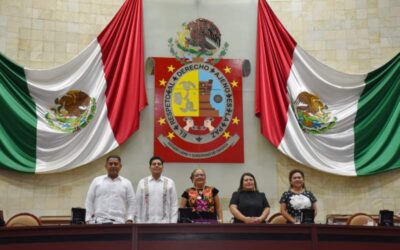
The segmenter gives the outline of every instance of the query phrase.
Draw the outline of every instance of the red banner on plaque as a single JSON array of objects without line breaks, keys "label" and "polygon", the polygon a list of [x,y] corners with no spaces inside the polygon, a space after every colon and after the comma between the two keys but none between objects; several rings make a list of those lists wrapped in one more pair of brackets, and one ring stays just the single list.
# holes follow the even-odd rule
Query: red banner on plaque
[{"label": "red banner on plaque", "polygon": [[174,58],[153,58],[155,81],[154,126],[154,154],[160,156],[167,162],[171,162],[244,163],[244,153],[242,99],[242,60],[226,59],[218,59],[217,63],[213,61],[203,61],[202,57],[194,61],[185,61]]}]

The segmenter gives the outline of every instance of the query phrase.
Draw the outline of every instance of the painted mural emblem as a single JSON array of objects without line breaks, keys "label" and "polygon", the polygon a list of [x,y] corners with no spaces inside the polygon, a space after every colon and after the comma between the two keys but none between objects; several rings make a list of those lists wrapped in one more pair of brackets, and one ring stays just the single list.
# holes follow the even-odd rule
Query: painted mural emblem
[{"label": "painted mural emblem", "polygon": [[174,73],[166,86],[164,94],[164,106],[167,124],[171,127],[175,134],[183,140],[190,143],[200,144],[207,143],[222,135],[232,120],[234,111],[232,87],[222,72],[218,69],[207,63],[191,63],[180,68]]},{"label": "painted mural emblem", "polygon": [[336,124],[337,118],[332,116],[331,112],[328,111],[328,106],[317,96],[313,94],[303,91],[297,97],[293,104],[297,120],[299,124],[303,131],[312,134],[318,134],[326,132]]},{"label": "painted mural emblem", "polygon": [[[223,59],[227,52],[228,42],[221,46],[221,34],[217,26],[212,22],[204,18],[200,18],[182,25],[182,30],[177,33],[177,37],[168,39],[169,51],[175,58],[156,58],[155,85],[155,134],[156,138],[155,145],[155,154],[160,155],[167,161],[184,162],[190,159],[199,161],[216,157],[221,157],[215,162],[223,162],[222,155],[231,148],[237,146],[243,135],[241,97],[241,83],[242,73],[240,61]],[[243,162],[243,151],[232,157],[231,162]],[[243,142],[240,142],[241,149],[236,150],[243,150]],[[240,108],[236,108],[235,104],[240,103]]]},{"label": "painted mural emblem", "polygon": [[49,126],[54,129],[62,132],[71,133],[79,131],[87,126],[89,122],[93,119],[96,112],[96,99],[91,97],[84,92],[80,90],[70,90],[64,95],[54,100],[56,106],[51,108],[49,112],[46,113],[45,118]]}]

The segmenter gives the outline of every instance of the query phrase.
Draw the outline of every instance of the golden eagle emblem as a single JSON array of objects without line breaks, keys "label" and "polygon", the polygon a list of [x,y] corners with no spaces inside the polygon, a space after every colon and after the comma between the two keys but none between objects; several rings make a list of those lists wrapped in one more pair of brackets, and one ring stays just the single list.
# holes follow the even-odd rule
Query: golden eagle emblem
[{"label": "golden eagle emblem", "polygon": [[[181,63],[186,64],[192,62],[201,62],[217,53],[221,46],[221,34],[217,26],[212,21],[202,18],[197,18],[199,19],[182,24],[182,31],[178,32],[178,35],[174,42],[173,37],[168,40],[170,51]],[[215,65],[222,57],[226,55],[229,44],[226,41],[220,51],[218,58],[212,59],[208,62]],[[175,49],[175,45],[179,49],[178,53]]]},{"label": "golden eagle emblem", "polygon": [[335,117],[331,117],[331,112],[328,112],[328,106],[317,96],[313,94],[303,91],[298,95],[296,99],[292,104],[294,105],[293,109],[296,115],[297,120],[299,124],[303,131],[308,133],[315,134],[319,134],[325,132],[331,128],[336,124],[337,118]]},{"label": "golden eagle emblem", "polygon": [[96,110],[96,99],[91,97],[84,92],[80,90],[70,90],[64,95],[54,100],[56,106],[51,108],[50,112],[46,113],[45,118],[49,126],[57,130],[64,132],[70,133],[78,131],[87,126],[87,125],[94,117]]}]

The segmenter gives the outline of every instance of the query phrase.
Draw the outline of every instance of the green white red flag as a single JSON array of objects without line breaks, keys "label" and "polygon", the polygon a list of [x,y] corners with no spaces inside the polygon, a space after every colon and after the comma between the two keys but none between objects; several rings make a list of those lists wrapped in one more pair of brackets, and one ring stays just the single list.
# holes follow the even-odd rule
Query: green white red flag
[{"label": "green white red flag", "polygon": [[127,0],[106,28],[78,55],[68,63],[49,70],[34,70],[21,67],[0,54],[0,108],[2,112],[0,131],[0,167],[27,173],[48,173],[65,171],[90,162],[113,150],[127,140],[139,128],[139,113],[147,104],[144,81],[143,29],[141,0]]},{"label": "green white red flag", "polygon": [[299,47],[277,18],[265,0],[259,0],[258,9],[258,21],[255,111],[261,122],[261,133],[279,150],[298,162],[322,171],[340,175],[368,175],[400,168],[400,54],[381,67],[367,74],[353,75],[339,72],[321,63]]}]

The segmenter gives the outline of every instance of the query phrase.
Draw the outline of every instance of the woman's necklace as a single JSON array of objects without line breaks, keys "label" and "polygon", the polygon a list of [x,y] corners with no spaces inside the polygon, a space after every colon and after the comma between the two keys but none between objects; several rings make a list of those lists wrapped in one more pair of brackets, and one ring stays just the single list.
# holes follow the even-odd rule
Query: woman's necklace
[{"label": "woman's necklace", "polygon": [[198,196],[197,197],[198,200],[202,199],[203,191],[203,189],[197,189]]}]

